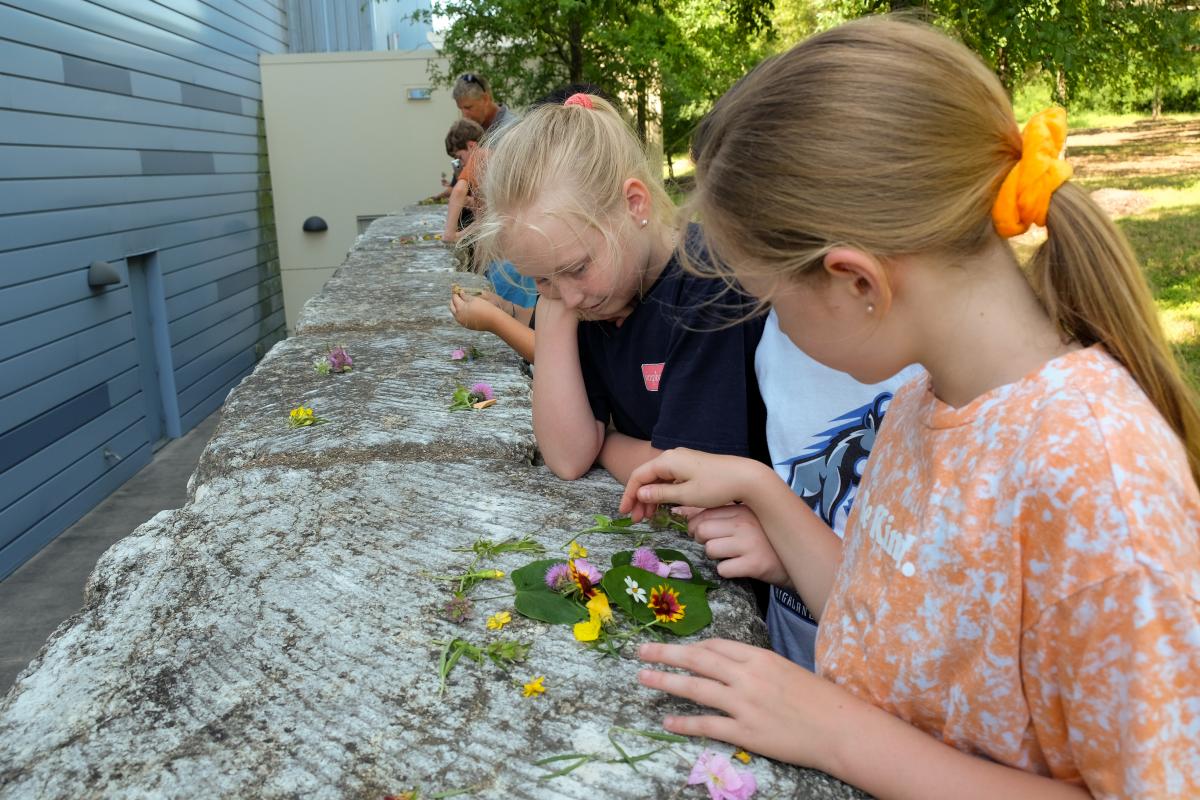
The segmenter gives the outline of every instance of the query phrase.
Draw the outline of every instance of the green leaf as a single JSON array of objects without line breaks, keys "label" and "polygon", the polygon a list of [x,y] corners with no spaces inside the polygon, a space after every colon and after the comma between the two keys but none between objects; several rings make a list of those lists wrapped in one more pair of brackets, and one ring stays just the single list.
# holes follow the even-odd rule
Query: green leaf
[{"label": "green leaf", "polygon": [[664,578],[632,566],[619,566],[610,570],[601,581],[601,585],[612,602],[635,619],[644,623],[654,619],[654,615],[647,605],[635,601],[626,591],[625,577],[631,577],[649,595],[653,588],[664,585],[670,586],[679,593],[679,602],[685,606],[683,619],[673,622],[660,622],[656,626],[679,636],[689,635],[706,627],[712,620],[712,613],[706,599],[707,586],[675,579]]},{"label": "green leaf", "polygon": [[545,588],[541,590],[518,590],[514,599],[514,607],[521,614],[527,617],[552,624],[572,624],[586,620],[589,616],[587,610],[571,599]]},{"label": "green leaf", "polygon": [[543,559],[532,562],[512,572],[510,577],[515,587],[518,592],[530,590],[544,589],[549,590],[545,582],[545,575],[548,569],[557,564],[566,564],[566,559]]}]

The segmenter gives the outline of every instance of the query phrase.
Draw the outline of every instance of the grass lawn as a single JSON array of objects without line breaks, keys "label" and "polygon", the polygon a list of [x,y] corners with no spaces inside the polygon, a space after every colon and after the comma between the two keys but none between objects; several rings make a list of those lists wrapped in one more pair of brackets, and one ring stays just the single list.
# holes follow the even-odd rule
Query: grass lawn
[{"label": "grass lawn", "polygon": [[[1101,189],[1096,199],[1114,217],[1138,255],[1156,297],[1167,336],[1178,349],[1195,383],[1200,387],[1200,114],[1171,115],[1157,122],[1143,116],[1072,112],[1068,151],[1077,183],[1094,192]],[[694,171],[689,161],[682,159],[674,163],[676,180],[666,186],[677,203],[691,186]],[[1021,256],[1031,255],[1033,240],[1014,241]]]},{"label": "grass lawn", "polygon": [[1167,336],[1179,350],[1195,383],[1200,386],[1200,115],[1182,115],[1153,122],[1146,118],[1125,120],[1117,127],[1073,128],[1068,140],[1068,157],[1075,168],[1075,181],[1091,190],[1106,190],[1094,196],[1113,215],[1138,255],[1156,297]]}]

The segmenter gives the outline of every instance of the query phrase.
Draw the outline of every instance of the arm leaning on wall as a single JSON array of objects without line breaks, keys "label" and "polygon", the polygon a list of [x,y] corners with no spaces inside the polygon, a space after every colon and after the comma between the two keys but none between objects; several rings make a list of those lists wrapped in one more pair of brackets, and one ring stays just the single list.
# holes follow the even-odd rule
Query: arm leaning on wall
[{"label": "arm leaning on wall", "polygon": [[466,205],[469,194],[469,184],[464,180],[460,179],[454,186],[450,193],[446,219],[443,234],[443,241],[451,243],[456,242],[460,236],[459,221],[462,212]]},{"label": "arm leaning on wall", "polygon": [[605,438],[605,425],[595,418],[587,394],[580,364],[578,340],[578,321],[574,313],[565,307],[561,301],[541,297],[537,305],[537,330],[534,350],[536,358],[533,379],[533,423],[536,440],[546,464],[555,475],[565,480],[573,480],[585,475],[597,459]]}]

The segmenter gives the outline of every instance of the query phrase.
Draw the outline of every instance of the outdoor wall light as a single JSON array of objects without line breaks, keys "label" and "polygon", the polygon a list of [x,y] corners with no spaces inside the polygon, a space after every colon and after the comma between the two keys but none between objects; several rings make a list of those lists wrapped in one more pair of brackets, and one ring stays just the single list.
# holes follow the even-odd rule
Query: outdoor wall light
[{"label": "outdoor wall light", "polygon": [[110,264],[104,261],[94,261],[89,266],[87,279],[89,287],[98,288],[108,285],[117,284],[121,283],[121,277],[117,270]]},{"label": "outdoor wall light", "polygon": [[432,99],[432,89],[427,87],[412,87],[407,89],[407,99],[410,101],[426,101]]},{"label": "outdoor wall light", "polygon": [[324,219],[318,216],[311,216],[304,221],[302,228],[304,232],[319,232],[326,231],[328,227]]}]

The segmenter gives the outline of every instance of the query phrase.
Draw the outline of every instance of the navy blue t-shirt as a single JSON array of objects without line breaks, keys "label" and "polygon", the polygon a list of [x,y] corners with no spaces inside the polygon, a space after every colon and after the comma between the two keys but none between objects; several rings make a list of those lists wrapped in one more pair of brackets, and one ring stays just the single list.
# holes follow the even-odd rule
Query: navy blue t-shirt
[{"label": "navy blue t-shirt", "polygon": [[[759,392],[754,366],[755,351],[764,327],[764,316],[743,319],[754,302],[719,279],[699,277],[684,271],[674,255],[658,279],[620,327],[606,321],[581,321],[578,336],[582,374],[594,418],[607,424],[610,419],[618,432],[647,441],[657,448],[686,447],[713,453],[746,456],[770,463],[766,442],[766,411]],[[688,246],[699,252],[698,238],[693,230]]]}]

